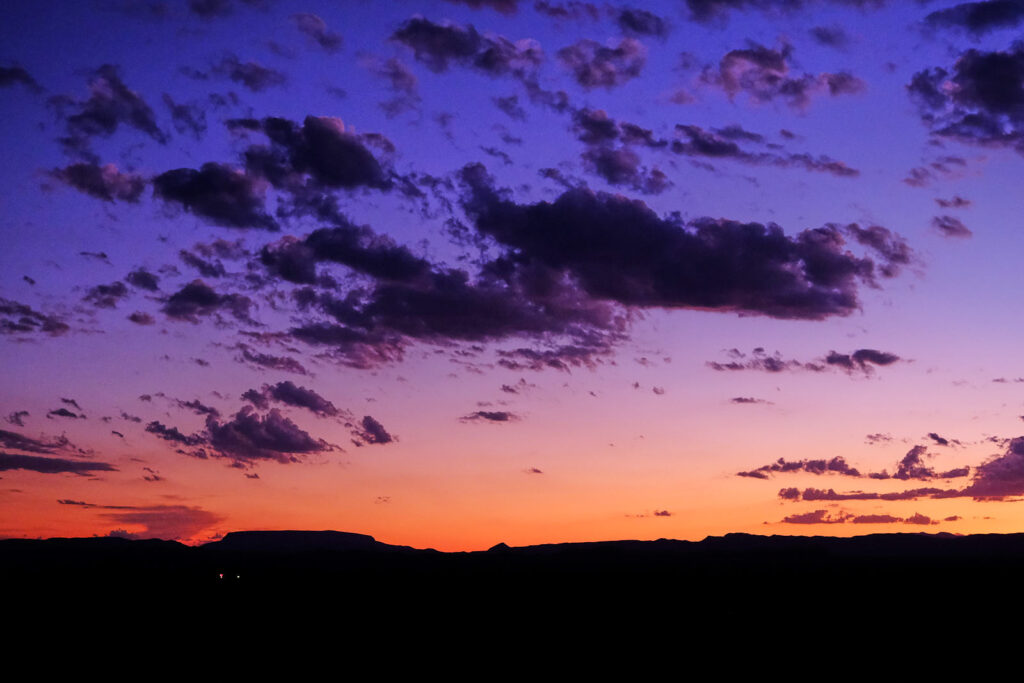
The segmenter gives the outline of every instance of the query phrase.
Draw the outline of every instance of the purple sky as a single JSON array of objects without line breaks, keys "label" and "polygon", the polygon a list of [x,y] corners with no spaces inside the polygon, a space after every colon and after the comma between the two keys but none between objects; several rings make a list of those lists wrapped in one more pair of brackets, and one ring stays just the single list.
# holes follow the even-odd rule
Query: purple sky
[{"label": "purple sky", "polygon": [[1019,531],[1023,515],[1012,502],[1024,494],[1023,372],[1016,343],[1024,327],[1012,310],[1022,277],[1024,112],[1024,1],[668,0],[638,4],[510,0],[364,1],[214,0],[13,2],[0,6],[0,82],[4,122],[0,204],[0,536],[120,535],[202,541],[237,528],[332,528],[372,534],[389,542],[454,549],[572,540],[703,536],[734,531],[848,534],[919,527],[957,532]]}]

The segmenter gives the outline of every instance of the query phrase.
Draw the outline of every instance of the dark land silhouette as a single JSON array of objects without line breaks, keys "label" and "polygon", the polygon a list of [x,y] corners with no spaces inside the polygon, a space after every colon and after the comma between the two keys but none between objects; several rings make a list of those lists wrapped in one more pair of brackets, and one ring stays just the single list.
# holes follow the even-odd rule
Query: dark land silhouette
[{"label": "dark land silhouette", "polygon": [[794,620],[816,615],[855,622],[902,616],[981,617],[995,612],[1016,611],[1024,602],[1017,587],[1024,572],[1024,534],[955,536],[946,534],[879,534],[848,538],[731,534],[695,542],[673,540],[570,543],[515,547],[499,544],[484,552],[445,552],[384,544],[367,535],[329,531],[249,531],[229,533],[218,541],[192,547],[171,541],[92,538],[0,541],[0,581],[23,597],[96,596],[112,603],[159,595],[218,602],[242,609],[254,605],[343,611],[349,615],[424,613],[488,620],[500,614],[514,621],[536,609],[575,622],[618,615],[641,620],[663,614],[686,615],[705,624],[724,624],[740,619]]}]

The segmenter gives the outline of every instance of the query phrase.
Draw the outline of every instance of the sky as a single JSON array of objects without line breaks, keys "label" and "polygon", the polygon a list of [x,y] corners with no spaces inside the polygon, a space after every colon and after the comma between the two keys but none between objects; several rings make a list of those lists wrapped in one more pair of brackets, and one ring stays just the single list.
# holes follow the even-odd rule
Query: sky
[{"label": "sky", "polygon": [[0,4],[0,109],[4,158],[0,175],[0,537],[112,536],[206,542],[238,529],[333,529],[370,534],[388,543],[449,550],[612,539],[700,538],[727,533],[849,535],[896,532],[1003,533],[1024,528],[1024,368],[1018,351],[1024,320],[1013,313],[1024,251],[1024,0],[664,0],[630,4],[573,0],[89,0],[70,2],[17,0]]}]

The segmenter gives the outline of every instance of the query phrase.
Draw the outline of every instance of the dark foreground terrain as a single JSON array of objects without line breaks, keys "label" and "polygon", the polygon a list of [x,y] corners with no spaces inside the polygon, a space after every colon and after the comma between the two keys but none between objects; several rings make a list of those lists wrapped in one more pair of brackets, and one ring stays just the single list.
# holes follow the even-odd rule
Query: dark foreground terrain
[{"label": "dark foreground terrain", "polygon": [[616,615],[642,622],[667,616],[713,625],[753,619],[774,622],[838,619],[847,624],[910,617],[981,619],[992,614],[1017,613],[1024,605],[1024,534],[963,536],[916,534],[885,534],[851,538],[730,535],[693,542],[668,540],[554,544],[513,548],[500,544],[487,551],[450,553],[383,544],[366,535],[327,531],[258,531],[229,533],[220,541],[192,547],[169,541],[96,538],[0,541],[0,579],[7,595],[24,600],[92,599],[130,608],[152,599],[165,599],[180,606],[221,604],[235,613],[249,609],[325,613],[365,619],[430,614],[443,619],[493,620],[498,614],[510,623],[542,612],[547,620],[583,623]]}]

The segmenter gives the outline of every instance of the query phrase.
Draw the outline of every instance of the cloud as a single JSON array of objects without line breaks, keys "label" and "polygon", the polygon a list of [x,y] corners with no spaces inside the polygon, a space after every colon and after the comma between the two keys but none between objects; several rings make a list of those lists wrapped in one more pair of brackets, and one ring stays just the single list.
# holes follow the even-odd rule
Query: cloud
[{"label": "cloud", "polygon": [[938,524],[938,522],[920,513],[916,513],[910,517],[904,518],[888,514],[877,514],[855,515],[841,511],[837,511],[833,514],[825,510],[816,510],[808,513],[790,515],[784,518],[780,523],[795,524],[841,524],[845,523],[860,524],[894,524],[899,523],[917,525],[929,525]]},{"label": "cloud", "polygon": [[641,166],[639,156],[628,147],[611,148],[607,147],[593,147],[584,152],[583,159],[588,170],[603,178],[611,185],[624,186],[644,194],[659,194],[671,188],[673,184],[659,168],[649,169]]},{"label": "cloud", "polygon": [[585,89],[603,88],[610,89],[617,87],[638,76],[646,63],[647,51],[643,44],[633,38],[627,37],[621,39],[617,45],[602,45],[592,40],[584,39],[558,51],[557,55],[563,65],[571,71],[576,82]]},{"label": "cloud", "polygon": [[108,285],[97,285],[89,290],[83,300],[89,302],[99,308],[116,308],[117,303],[122,299],[128,296],[129,292],[127,286],[122,282],[116,281]]},{"label": "cloud", "polygon": [[401,282],[413,282],[425,279],[430,275],[431,264],[411,252],[407,247],[398,245],[387,236],[377,234],[370,227],[353,225],[345,216],[333,217],[334,227],[317,229],[301,240],[290,237],[265,247],[261,253],[261,260],[271,273],[291,282],[302,284],[314,284],[320,281],[316,268],[318,263],[337,263],[382,281]]},{"label": "cloud", "polygon": [[278,370],[300,375],[308,375],[309,373],[301,363],[293,358],[285,356],[276,356],[252,350],[251,348],[244,344],[240,344],[236,347],[241,351],[241,355],[238,360],[263,368]]},{"label": "cloud", "polygon": [[453,62],[492,76],[511,75],[521,79],[534,71],[542,62],[543,54],[538,44],[531,40],[511,41],[501,36],[479,34],[472,25],[465,26],[449,23],[438,24],[421,17],[415,17],[403,23],[392,35],[391,39],[412,49],[416,59],[435,72],[445,72]]},{"label": "cloud", "polygon": [[209,444],[217,456],[231,459],[234,464],[247,467],[259,461],[270,460],[285,464],[302,462],[302,457],[337,450],[337,447],[321,439],[315,439],[276,409],[271,409],[268,414],[262,416],[254,412],[250,406],[245,406],[230,420],[221,422],[211,416],[207,418],[206,429]]},{"label": "cloud", "polygon": [[94,137],[110,137],[122,126],[134,128],[161,144],[167,143],[167,136],[157,125],[154,112],[138,93],[129,89],[120,78],[119,67],[107,64],[102,66],[93,73],[89,81],[90,96],[85,100],[75,100],[69,97],[51,97],[51,102],[61,113],[70,108],[75,112],[65,116],[67,136],[61,140],[72,151],[87,154],[90,140]]},{"label": "cloud", "polygon": [[242,398],[251,402],[257,407],[267,409],[269,400],[287,405],[306,409],[321,417],[337,417],[343,413],[332,402],[310,389],[296,385],[290,381],[283,381],[273,385],[266,384],[258,391],[251,389],[244,393]]},{"label": "cloud", "polygon": [[507,411],[477,411],[459,418],[463,422],[482,422],[503,423],[517,421],[520,419],[518,415]]},{"label": "cloud", "polygon": [[52,170],[50,176],[78,190],[96,198],[111,202],[118,200],[136,203],[146,187],[146,180],[139,175],[120,172],[115,164],[109,163],[103,166],[90,162],[83,162]]},{"label": "cloud", "polygon": [[169,427],[164,425],[158,421],[151,421],[146,426],[145,431],[154,435],[163,440],[185,446],[196,446],[206,443],[205,437],[199,434],[187,435],[183,433],[175,427]]},{"label": "cloud", "polygon": [[164,93],[162,99],[170,113],[175,130],[180,134],[191,134],[198,142],[207,128],[205,113],[200,107],[194,104],[175,103],[169,94]]},{"label": "cloud", "polygon": [[233,14],[236,7],[236,1],[244,5],[252,7],[264,7],[269,0],[188,0],[188,5],[189,11],[203,19],[207,20],[225,17]]},{"label": "cloud", "polygon": [[1015,27],[1024,22],[1024,2],[1020,0],[988,0],[984,2],[967,2],[930,13],[925,19],[925,25],[934,28],[951,28],[964,30],[976,38],[995,30]]},{"label": "cloud", "polygon": [[811,36],[818,44],[829,47],[840,48],[844,47],[849,43],[850,39],[848,35],[842,27],[838,25],[820,26],[812,27],[809,31]]},{"label": "cloud", "polygon": [[11,335],[42,333],[51,336],[61,336],[71,328],[59,318],[41,313],[24,304],[0,297],[0,334]]},{"label": "cloud", "polygon": [[152,325],[156,322],[154,317],[147,313],[136,311],[128,316],[128,320],[139,325]]},{"label": "cloud", "polygon": [[0,471],[23,470],[46,474],[68,473],[82,475],[89,475],[96,472],[117,471],[116,467],[108,463],[91,460],[75,460],[16,454],[0,452]]},{"label": "cloud", "polygon": [[970,144],[1013,147],[1019,152],[1024,152],[1024,145],[1021,141],[1024,134],[1024,44],[1016,43],[1008,50],[988,52],[970,49],[961,54],[949,72],[940,66],[915,73],[907,87],[909,94],[918,106],[922,121],[935,136]]},{"label": "cloud", "polygon": [[155,275],[143,268],[139,268],[126,275],[125,280],[131,285],[138,288],[153,292],[158,291],[159,287],[159,278]]},{"label": "cloud", "polygon": [[956,195],[950,199],[936,198],[935,201],[941,208],[965,208],[972,205],[972,201]]},{"label": "cloud", "polygon": [[762,399],[749,397],[735,397],[730,399],[730,403],[742,405],[747,404],[758,404],[773,405],[773,402]]},{"label": "cloud", "polygon": [[[514,263],[573,278],[581,293],[594,299],[641,307],[691,308],[761,314],[784,319],[822,319],[836,315],[847,315],[858,308],[858,283],[875,284],[875,262],[869,257],[857,257],[850,251],[841,227],[829,225],[787,237],[779,226],[704,218],[684,224],[677,218],[661,218],[641,201],[577,188],[568,190],[554,201],[520,205],[504,197],[480,165],[465,166],[461,175],[468,191],[464,204],[478,231],[516,254]],[[875,245],[864,245],[878,253]]]},{"label": "cloud", "polygon": [[972,231],[965,226],[962,221],[953,216],[943,215],[932,218],[932,225],[939,233],[945,237],[958,238],[968,238],[974,235]]},{"label": "cloud", "polygon": [[393,442],[397,439],[385,429],[381,423],[371,416],[368,415],[363,417],[357,429],[352,433],[367,444],[385,444]]},{"label": "cloud", "polygon": [[646,10],[633,8],[623,8],[616,11],[615,22],[623,32],[635,35],[645,35],[663,38],[667,36],[669,31],[668,22],[663,18]]},{"label": "cloud", "polygon": [[302,183],[307,180],[318,188],[351,189],[363,187],[388,190],[393,184],[391,173],[368,147],[373,146],[389,151],[394,149],[390,141],[378,134],[358,134],[348,129],[339,118],[307,116],[301,125],[283,118],[245,119],[229,122],[229,126],[247,130],[264,132],[270,142],[269,146],[254,145],[245,152],[247,170],[254,175],[265,178],[275,186],[297,192],[303,190]]},{"label": "cloud", "polygon": [[277,223],[266,211],[264,206],[265,186],[260,180],[230,166],[209,161],[198,169],[180,168],[164,172],[153,179],[154,195],[168,202],[179,203],[188,211],[205,219],[213,225],[234,228],[256,228],[274,231],[279,229]]},{"label": "cloud", "polygon": [[483,8],[489,8],[506,15],[516,14],[519,0],[445,0],[453,4],[462,4],[476,10]]},{"label": "cloud", "polygon": [[849,373],[860,372],[867,374],[871,374],[876,366],[887,366],[902,360],[896,354],[870,349],[859,349],[849,354],[843,354],[832,351],[825,357],[824,362],[831,366],[837,367]]},{"label": "cloud", "polygon": [[168,316],[173,319],[197,323],[200,316],[209,316],[224,310],[237,319],[244,321],[249,319],[249,313],[252,303],[249,298],[238,294],[219,294],[201,280],[195,280],[170,296],[161,310]]},{"label": "cloud", "polygon": [[[768,479],[780,474],[804,473],[818,475],[837,475],[855,478],[865,478],[875,480],[914,480],[929,481],[939,479],[951,479],[969,476],[969,468],[965,467],[939,472],[924,463],[924,458],[928,455],[925,446],[917,445],[910,449],[897,465],[896,472],[890,475],[887,471],[875,472],[863,472],[852,466],[840,455],[829,460],[817,459],[790,461],[780,458],[774,462],[748,471],[738,472],[736,476],[760,479]],[[877,494],[870,494],[869,499],[873,497]],[[816,489],[806,489],[811,492]]]},{"label": "cloud", "polygon": [[[112,523],[120,525],[141,525],[143,530],[135,532],[128,532],[122,529],[111,531],[109,535],[133,539],[156,538],[167,540],[180,540],[193,538],[201,532],[222,521],[221,516],[201,508],[182,505],[156,505],[154,506],[131,506],[117,507],[115,511],[100,513],[102,518]],[[103,508],[108,506],[97,506]]]},{"label": "cloud", "polygon": [[343,42],[341,35],[329,29],[323,19],[312,13],[296,13],[291,18],[298,30],[304,34],[313,42],[329,53],[335,53],[341,49]]},{"label": "cloud", "polygon": [[20,84],[35,92],[41,92],[42,88],[29,72],[22,67],[17,65],[5,67],[0,66],[0,88],[10,87]]},{"label": "cloud", "polygon": [[844,523],[847,521],[848,515],[840,512],[833,516],[828,510],[819,509],[811,512],[786,516],[781,523],[794,524],[833,524]]},{"label": "cloud", "polygon": [[799,74],[791,73],[790,59],[793,47],[785,43],[780,49],[772,49],[751,41],[746,48],[732,50],[722,57],[717,69],[709,67],[704,70],[701,80],[706,84],[721,88],[732,98],[742,92],[755,102],[768,102],[781,99],[794,108],[805,109],[813,97],[820,95],[836,96],[862,92],[866,86],[862,80],[845,71],[815,75],[808,73]]},{"label": "cloud", "polygon": [[29,411],[23,410],[10,413],[5,419],[8,423],[24,427],[24,418],[30,416]]},{"label": "cloud", "polygon": [[64,408],[59,408],[50,411],[46,414],[48,418],[57,417],[63,417],[73,419],[85,419],[85,415],[80,415],[68,410]]},{"label": "cloud", "polygon": [[862,8],[871,8],[880,7],[886,4],[887,0],[684,0],[691,20],[705,23],[718,20],[723,20],[733,11],[755,10],[766,13],[791,13],[802,9],[806,6],[821,2]]},{"label": "cloud", "polygon": [[284,85],[287,81],[285,74],[273,68],[265,67],[255,61],[241,62],[235,54],[228,54],[213,66],[213,72],[224,76],[253,92],[259,93],[270,88]]}]

